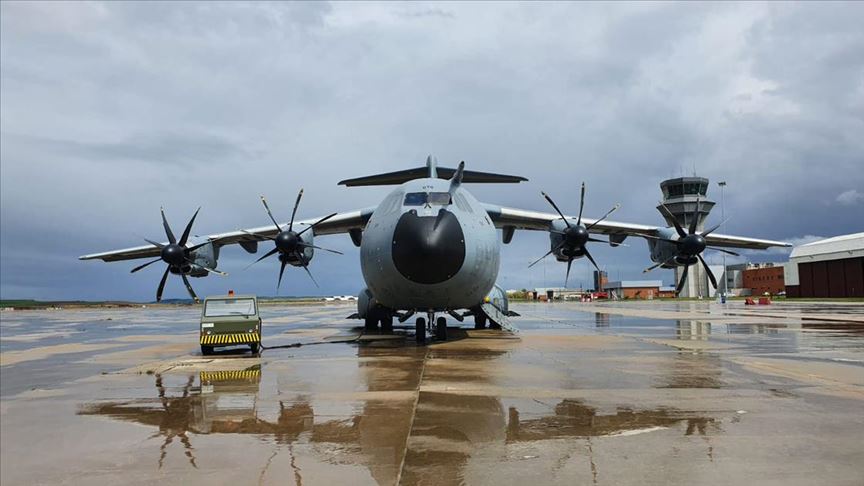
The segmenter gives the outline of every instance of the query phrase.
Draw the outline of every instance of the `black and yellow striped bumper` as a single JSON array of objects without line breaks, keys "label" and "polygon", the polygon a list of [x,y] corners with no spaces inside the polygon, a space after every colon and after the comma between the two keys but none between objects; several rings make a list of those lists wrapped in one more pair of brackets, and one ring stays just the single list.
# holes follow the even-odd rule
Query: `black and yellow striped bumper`
[{"label": "black and yellow striped bumper", "polygon": [[255,369],[251,370],[242,370],[220,371],[200,371],[200,379],[201,383],[234,380],[244,380],[249,379],[254,380],[260,377],[260,369]]},{"label": "black and yellow striped bumper", "polygon": [[243,333],[233,333],[202,335],[200,337],[200,344],[205,345],[217,345],[240,344],[256,343],[260,342],[260,337],[258,332],[245,332]]}]

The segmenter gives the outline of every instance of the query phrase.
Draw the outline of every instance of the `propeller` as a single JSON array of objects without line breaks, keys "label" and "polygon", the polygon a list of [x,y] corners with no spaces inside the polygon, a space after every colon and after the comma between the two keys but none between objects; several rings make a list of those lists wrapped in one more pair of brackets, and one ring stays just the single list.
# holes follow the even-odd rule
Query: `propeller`
[{"label": "propeller", "polygon": [[580,206],[576,224],[571,224],[548,194],[541,192],[543,196],[555,210],[567,226],[563,231],[550,230],[551,233],[562,235],[562,241],[548,252],[530,264],[529,269],[551,254],[560,251],[567,257],[567,269],[565,279],[565,288],[566,288],[573,259],[585,255],[599,272],[599,267],[586,247],[588,242],[599,242],[617,246],[617,244],[610,241],[592,237],[589,231],[593,227],[605,219],[620,207],[620,204],[616,204],[600,218],[587,226],[581,223],[584,206],[586,187],[584,181],[581,186]]},{"label": "propeller", "polygon": [[285,268],[291,262],[299,262],[315,285],[319,286],[308,268],[308,261],[304,255],[304,249],[311,248],[342,255],[342,252],[316,246],[303,240],[301,235],[333,217],[338,213],[333,213],[322,218],[298,232],[293,229],[298,207],[304,191],[301,189],[298,194],[292,212],[291,218],[287,228],[281,227],[274,217],[265,198],[261,195],[261,200],[268,215],[278,231],[275,237],[243,231],[253,236],[274,241],[275,247],[270,251],[250,264],[247,268],[277,253],[281,264],[277,285],[277,293],[281,283]]},{"label": "propeller", "polygon": [[158,261],[163,261],[168,264],[157,288],[156,301],[160,302],[169,272],[179,274],[189,294],[197,304],[199,300],[185,275],[190,272],[193,266],[201,268],[208,272],[223,275],[227,274],[194,261],[189,257],[192,251],[209,243],[209,241],[190,247],[186,246],[194,222],[200,210],[199,206],[186,226],[179,240],[175,236],[168,222],[163,208],[160,209],[164,229],[168,240],[168,245],[145,238],[143,239],[160,250],[160,257],[150,261],[132,269],[130,273],[134,273]]},{"label": "propeller", "polygon": [[685,262],[681,277],[676,286],[676,296],[680,293],[686,281],[690,265],[694,264],[698,261],[703,267],[713,287],[717,289],[717,281],[712,271],[701,255],[706,248],[739,257],[738,253],[720,248],[708,246],[705,238],[726,222],[728,218],[720,223],[700,233],[696,231],[701,204],[697,197],[695,209],[688,228],[685,230],[664,203],[660,202],[660,208],[672,223],[678,235],[678,239],[672,239],[648,235],[644,237],[674,244],[677,248],[677,253],[665,261],[658,263],[643,270],[643,274],[664,265],[669,264],[676,260]]}]

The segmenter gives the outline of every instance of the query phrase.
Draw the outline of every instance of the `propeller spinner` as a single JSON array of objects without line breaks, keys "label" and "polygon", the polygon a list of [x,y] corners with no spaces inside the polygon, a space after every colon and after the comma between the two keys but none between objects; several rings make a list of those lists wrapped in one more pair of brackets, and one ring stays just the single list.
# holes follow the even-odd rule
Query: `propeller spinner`
[{"label": "propeller spinner", "polygon": [[260,238],[274,241],[275,247],[270,251],[252,263],[248,267],[278,253],[281,264],[277,285],[277,293],[280,286],[286,265],[292,262],[299,262],[315,285],[319,286],[308,268],[308,261],[303,253],[306,248],[312,248],[342,255],[342,252],[316,246],[303,240],[301,235],[338,214],[333,213],[320,219],[314,223],[305,227],[301,232],[293,231],[293,225],[303,192],[301,188],[296,199],[289,224],[286,228],[281,227],[274,217],[265,198],[261,195],[261,200],[268,215],[278,231],[275,237],[252,233],[246,233]]},{"label": "propeller spinner", "polygon": [[190,257],[191,252],[210,242],[206,242],[190,247],[186,246],[194,222],[200,210],[200,206],[191,218],[179,240],[177,240],[168,222],[163,208],[160,208],[164,229],[169,242],[168,245],[144,238],[147,242],[160,249],[160,257],[137,267],[133,268],[130,273],[134,273],[158,261],[164,261],[167,266],[158,286],[155,301],[160,302],[169,272],[180,275],[189,294],[197,304],[199,300],[185,275],[191,271],[192,266],[200,267],[208,272],[223,275],[227,274],[193,261]]},{"label": "propeller spinner", "polygon": [[541,257],[530,264],[529,268],[533,266],[554,252],[561,251],[563,255],[567,257],[567,270],[565,278],[565,288],[568,281],[573,259],[585,255],[599,272],[599,267],[587,248],[587,242],[598,242],[617,245],[606,240],[590,237],[590,229],[605,219],[620,207],[618,203],[599,219],[586,226],[581,221],[584,206],[586,186],[583,181],[581,188],[580,206],[576,224],[572,225],[547,193],[540,192],[555,210],[567,226],[563,231],[551,230],[549,231],[563,236],[561,242]]}]

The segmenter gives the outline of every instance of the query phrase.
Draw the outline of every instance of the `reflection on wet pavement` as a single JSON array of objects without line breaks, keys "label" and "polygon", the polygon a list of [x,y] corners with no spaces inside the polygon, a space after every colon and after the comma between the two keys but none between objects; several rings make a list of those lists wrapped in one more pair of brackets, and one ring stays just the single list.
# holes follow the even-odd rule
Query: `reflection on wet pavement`
[{"label": "reflection on wet pavement", "polygon": [[[343,321],[347,306],[269,309],[272,322],[265,330],[265,345],[297,343],[318,345],[266,350],[260,358],[245,354],[202,358],[188,329],[170,326],[170,312],[160,309],[155,323],[148,323],[144,311],[123,311],[144,328],[139,332],[118,313],[106,322],[107,312],[68,317],[53,315],[26,328],[23,312],[3,334],[20,337],[9,351],[29,353],[26,360],[2,366],[3,384],[0,410],[3,463],[17,465],[0,469],[3,485],[39,482],[107,483],[412,484],[681,484],[752,483],[754,479],[784,477],[784,484],[860,483],[864,451],[859,438],[864,435],[861,325],[847,323],[727,316],[689,317],[701,308],[687,303],[680,320],[579,311],[579,304],[518,305],[520,335],[494,331],[453,330],[454,341],[417,347],[404,329],[396,339],[355,343],[317,344],[359,331]],[[82,352],[45,352],[38,349],[79,343],[98,347]],[[73,323],[85,331],[61,333]],[[117,327],[108,336],[99,323]],[[186,319],[188,310],[179,310],[175,319]]]}]

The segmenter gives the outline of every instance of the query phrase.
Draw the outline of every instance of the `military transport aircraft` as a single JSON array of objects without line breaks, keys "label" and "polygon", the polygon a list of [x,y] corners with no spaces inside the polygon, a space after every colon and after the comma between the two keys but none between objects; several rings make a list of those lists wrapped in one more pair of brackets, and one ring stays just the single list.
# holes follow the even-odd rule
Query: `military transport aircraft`
[{"label": "military transport aircraft", "polygon": [[[81,260],[100,259],[107,262],[145,258],[155,258],[133,269],[132,273],[159,261],[167,264],[155,296],[159,302],[169,273],[181,276],[190,296],[198,300],[186,276],[203,277],[216,271],[220,247],[237,243],[249,253],[256,253],[260,242],[272,242],[273,247],[253,264],[276,254],[280,262],[279,284],[287,264],[302,268],[312,277],[308,267],[316,249],[338,253],[315,245],[314,236],[347,233],[360,249],[360,264],[366,287],[358,295],[358,312],[352,316],[364,320],[367,330],[391,330],[394,317],[402,323],[416,313],[417,340],[425,339],[427,330],[433,329],[439,339],[446,339],[446,313],[461,322],[465,316],[473,316],[476,328],[510,326],[506,293],[495,284],[499,270],[500,248],[496,229],[502,229],[502,242],[508,244],[517,229],[549,232],[551,249],[541,258],[551,255],[568,265],[567,275],[573,260],[584,256],[597,266],[587,247],[589,242],[619,245],[628,235],[647,238],[654,267],[686,267],[678,288],[682,288],[688,265],[703,264],[716,288],[716,281],[700,255],[706,248],[729,252],[726,247],[757,249],[789,245],[783,242],[715,234],[716,226],[698,234],[692,223],[687,233],[677,222],[673,228],[615,222],[605,219],[618,208],[617,204],[599,219],[582,218],[585,190],[583,183],[578,217],[566,216],[546,193],[542,194],[556,212],[548,213],[511,208],[479,202],[466,188],[465,183],[517,183],[528,180],[523,177],[465,170],[463,161],[456,169],[440,167],[430,155],[423,167],[340,181],[347,187],[398,185],[377,207],[330,214],[318,219],[295,221],[303,190],[298,194],[289,222],[279,224],[262,196],[262,201],[272,225],[189,239],[197,210],[178,240],[161,212],[167,242],[147,241],[149,245],[81,256]],[[597,238],[591,234],[608,235],[608,240]]]}]

